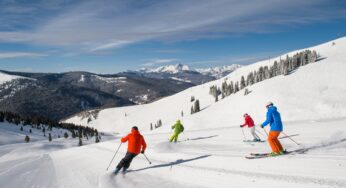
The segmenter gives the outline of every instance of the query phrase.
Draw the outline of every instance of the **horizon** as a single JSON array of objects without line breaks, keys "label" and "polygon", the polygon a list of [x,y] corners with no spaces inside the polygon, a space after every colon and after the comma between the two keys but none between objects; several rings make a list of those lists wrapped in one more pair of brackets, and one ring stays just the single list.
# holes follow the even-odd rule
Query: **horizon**
[{"label": "horizon", "polygon": [[29,2],[5,1],[0,1],[0,12],[2,25],[0,27],[0,69],[13,72],[54,73],[74,72],[79,71],[101,74],[111,74],[143,68],[153,68],[167,65],[184,64],[193,69],[225,66],[233,64],[247,65],[283,54],[294,50],[313,46],[346,36],[346,2],[320,0],[311,2],[266,0],[258,4],[252,2],[230,1],[198,1],[194,0],[182,1],[108,1],[67,1],[59,0],[48,2],[38,0]]}]

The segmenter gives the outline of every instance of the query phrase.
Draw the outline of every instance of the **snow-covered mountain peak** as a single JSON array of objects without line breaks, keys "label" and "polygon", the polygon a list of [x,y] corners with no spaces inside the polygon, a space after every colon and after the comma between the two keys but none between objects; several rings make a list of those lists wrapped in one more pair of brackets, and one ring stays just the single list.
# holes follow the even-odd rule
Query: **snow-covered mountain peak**
[{"label": "snow-covered mountain peak", "polygon": [[186,71],[190,71],[190,70],[189,66],[181,64],[175,64],[177,65],[172,65],[162,66],[152,69],[144,68],[140,69],[141,72],[152,73],[166,73],[175,74],[180,73]]},{"label": "snow-covered mountain peak", "polygon": [[204,75],[214,76],[212,77],[220,78],[227,75],[228,74],[232,72],[241,67],[243,66],[238,64],[237,64],[233,64],[231,65],[227,65],[219,67],[215,67],[205,68],[197,69],[195,70]]}]

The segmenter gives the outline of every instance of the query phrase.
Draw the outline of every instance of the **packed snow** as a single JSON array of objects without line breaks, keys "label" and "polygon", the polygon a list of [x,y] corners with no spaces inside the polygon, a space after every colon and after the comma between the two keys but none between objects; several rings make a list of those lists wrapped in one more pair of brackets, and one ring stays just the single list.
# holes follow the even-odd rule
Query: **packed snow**
[{"label": "packed snow", "polygon": [[[315,50],[325,59],[299,68],[293,74],[278,76],[247,87],[252,92],[245,96],[242,91],[216,102],[209,92],[209,87],[216,84],[220,86],[225,79],[235,81],[264,65],[270,65],[280,57],[256,63],[236,70],[224,78],[192,88],[150,104],[101,110],[96,119],[88,123],[86,118],[75,116],[66,121],[89,126],[118,136],[114,140],[86,146],[46,151],[46,145],[26,144],[21,147],[6,145],[0,147],[0,183],[2,187],[111,187],[141,188],[164,187],[209,187],[213,188],[242,187],[250,188],[267,187],[295,188],[318,187],[346,187],[346,110],[346,75],[342,73],[346,68],[346,37],[333,41],[335,45],[330,42],[308,49]],[[251,138],[248,129],[243,127],[244,135],[239,125],[243,123],[243,113],[251,114],[257,125],[264,121],[266,112],[265,106],[268,101],[272,101],[278,108],[284,123],[284,130],[280,140],[287,151],[303,149],[304,152],[268,158],[249,160],[244,158],[251,153],[270,151],[268,143],[246,143],[242,140]],[[131,164],[130,171],[125,174],[114,175],[112,171],[126,152],[126,144],[121,145],[119,153],[115,157],[110,170],[106,169],[120,143],[119,138],[127,134],[134,125],[138,126],[146,139],[148,146],[146,154],[152,162],[151,166],[142,154],[138,155]],[[179,143],[169,143],[168,138],[172,134],[171,125],[180,118],[185,127],[184,133],[180,134]],[[192,104],[191,95],[200,101],[201,111],[192,115],[190,111]],[[150,132],[150,123],[154,123],[161,119],[164,125]],[[258,133],[262,139],[266,138],[266,131],[257,127]]]},{"label": "packed snow", "polygon": [[22,76],[11,75],[4,73],[0,71],[0,85],[5,83],[8,82],[9,82],[15,79],[28,79],[30,78],[20,77]]}]

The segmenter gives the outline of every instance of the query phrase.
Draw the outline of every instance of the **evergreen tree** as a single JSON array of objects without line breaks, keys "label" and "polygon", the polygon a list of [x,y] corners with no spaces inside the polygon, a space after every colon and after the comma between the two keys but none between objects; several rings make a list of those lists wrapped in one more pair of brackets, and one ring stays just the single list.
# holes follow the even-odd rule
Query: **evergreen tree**
[{"label": "evergreen tree", "polygon": [[87,120],[88,125],[92,120],[90,116]]},{"label": "evergreen tree", "polygon": [[239,84],[238,80],[235,84],[234,93],[235,93],[239,91]]},{"label": "evergreen tree", "polygon": [[79,137],[79,141],[78,145],[81,146],[83,145],[81,137]]},{"label": "evergreen tree", "polygon": [[50,143],[52,140],[51,132],[50,134],[49,132],[48,139]]},{"label": "evergreen tree", "polygon": [[29,129],[29,133],[32,133],[32,131],[33,130]]},{"label": "evergreen tree", "polygon": [[200,107],[199,100],[197,99],[194,104],[194,113],[195,113],[200,111]]},{"label": "evergreen tree", "polygon": [[69,135],[68,134],[66,131],[64,134],[64,138],[66,138],[67,139]]},{"label": "evergreen tree", "polygon": [[245,79],[244,76],[241,76],[240,89],[242,89],[246,87]]},{"label": "evergreen tree", "polygon": [[192,95],[190,100],[192,103],[195,99],[194,95],[193,97]]},{"label": "evergreen tree", "polygon": [[249,93],[248,89],[246,88],[245,87],[244,95],[248,95]]},{"label": "evergreen tree", "polygon": [[234,93],[234,85],[232,80],[229,85],[229,91],[231,94]]},{"label": "evergreen tree", "polygon": [[288,71],[289,73],[288,68],[288,62],[284,61],[286,62],[283,62],[283,73],[284,75],[288,75]]},{"label": "evergreen tree", "polygon": [[258,81],[260,82],[264,80],[264,68],[261,66],[258,70],[258,75],[259,79],[258,77],[259,80]]},{"label": "evergreen tree", "polygon": [[100,141],[98,136],[96,136],[95,143],[99,143]]},{"label": "evergreen tree", "polygon": [[20,131],[23,131],[23,127],[21,125]]},{"label": "evergreen tree", "polygon": [[27,134],[25,137],[25,141],[26,143],[30,142],[30,138]]}]

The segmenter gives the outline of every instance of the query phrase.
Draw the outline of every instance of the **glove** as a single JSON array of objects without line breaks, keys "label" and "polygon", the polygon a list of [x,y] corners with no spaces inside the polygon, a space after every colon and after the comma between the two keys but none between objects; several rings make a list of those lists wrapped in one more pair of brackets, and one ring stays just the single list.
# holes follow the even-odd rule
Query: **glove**
[{"label": "glove", "polygon": [[244,125],[240,125],[241,129],[243,126]]},{"label": "glove", "polygon": [[145,151],[143,149],[140,153],[144,154]]},{"label": "glove", "polygon": [[264,128],[264,126],[262,125],[259,126],[262,128]]}]

